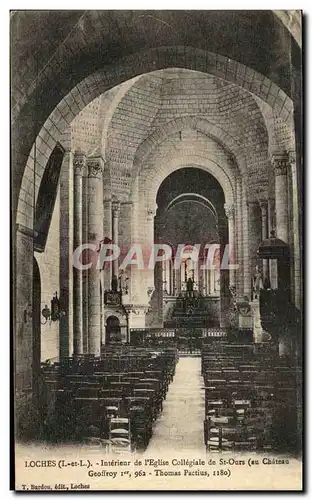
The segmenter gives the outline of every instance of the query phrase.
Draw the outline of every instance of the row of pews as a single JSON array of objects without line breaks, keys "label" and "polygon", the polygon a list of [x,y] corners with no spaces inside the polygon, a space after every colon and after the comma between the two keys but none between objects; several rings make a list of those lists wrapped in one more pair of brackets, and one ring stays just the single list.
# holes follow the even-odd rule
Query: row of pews
[{"label": "row of pews", "polygon": [[296,411],[298,400],[298,373],[295,367],[290,364],[288,360],[282,360],[271,346],[251,344],[231,344],[223,341],[211,343],[205,346],[202,351],[202,375],[204,380],[205,390],[204,440],[208,451],[240,451],[293,449],[296,445],[297,436]]},{"label": "row of pews", "polygon": [[104,347],[99,357],[87,355],[65,359],[61,362],[41,364],[41,417],[43,438],[51,442],[84,443],[94,446],[105,447],[108,452],[123,452],[146,448],[152,435],[153,424],[160,412],[170,383],[173,378],[178,357],[176,349],[171,347],[151,348],[142,348],[127,346],[113,345]]}]

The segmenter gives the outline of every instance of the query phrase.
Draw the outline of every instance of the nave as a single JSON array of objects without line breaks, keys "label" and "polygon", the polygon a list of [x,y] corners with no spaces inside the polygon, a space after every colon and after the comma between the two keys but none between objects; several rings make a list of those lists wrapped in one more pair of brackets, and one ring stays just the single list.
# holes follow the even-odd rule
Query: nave
[{"label": "nave", "polygon": [[[119,447],[140,450],[167,445],[166,421],[177,426],[176,438],[183,433],[187,446],[192,446],[184,405],[192,415],[196,447],[201,427],[201,445],[220,450],[227,448],[299,447],[302,424],[302,395],[299,368],[302,364],[303,293],[302,256],[303,176],[301,11],[154,11],[152,15],[137,11],[13,11],[11,17],[12,97],[12,186],[12,332],[14,396],[14,434],[16,439],[101,446],[104,451]],[[184,360],[181,351],[202,356],[202,379],[197,371],[184,367],[186,362],[199,364],[201,358]],[[242,347],[219,343],[203,346],[212,329],[228,344],[233,340]],[[178,396],[184,380],[191,392],[187,404]],[[146,345],[148,340],[164,342],[158,345]],[[198,409],[205,396],[205,413]],[[284,22],[290,13],[292,26]]]},{"label": "nave", "polygon": [[177,363],[175,376],[169,387],[168,394],[163,406],[163,411],[157,420],[154,429],[153,436],[147,449],[147,453],[160,453],[166,451],[191,451],[199,453],[205,451],[203,436],[203,425],[205,406],[205,396],[203,388],[203,380],[201,374],[201,366],[200,357],[185,356],[180,358]]},{"label": "nave", "polygon": [[294,452],[297,446],[296,419],[296,389],[300,375],[285,359],[282,363],[273,347],[234,343],[222,340],[215,340],[203,345],[200,356],[181,355],[175,347],[156,347],[108,346],[103,349],[100,357],[90,357],[70,358],[54,364],[44,363],[42,367],[40,398],[40,440],[49,443],[64,443],[96,448],[107,454],[126,454],[135,452],[158,453],[169,451],[221,452],[225,451]]}]

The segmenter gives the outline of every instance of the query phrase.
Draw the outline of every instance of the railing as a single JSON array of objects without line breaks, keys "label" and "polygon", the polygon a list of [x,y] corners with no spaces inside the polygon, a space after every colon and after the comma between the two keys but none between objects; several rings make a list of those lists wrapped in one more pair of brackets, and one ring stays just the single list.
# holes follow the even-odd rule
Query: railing
[{"label": "railing", "polygon": [[171,329],[163,328],[152,328],[130,329],[130,341],[132,345],[142,345],[145,343],[149,344],[154,342],[157,343],[165,341],[170,341],[170,343],[177,343],[178,346],[183,344],[191,346],[192,343],[196,344],[197,348],[201,348],[202,342],[206,339],[222,339],[227,337],[227,333],[224,329],[215,327],[209,328],[185,328],[180,328]]}]

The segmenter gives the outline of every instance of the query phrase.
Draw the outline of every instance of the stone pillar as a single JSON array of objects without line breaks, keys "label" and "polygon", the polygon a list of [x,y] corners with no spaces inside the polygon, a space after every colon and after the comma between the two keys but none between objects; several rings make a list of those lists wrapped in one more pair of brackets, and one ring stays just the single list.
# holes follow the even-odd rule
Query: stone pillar
[{"label": "stone pillar", "polygon": [[[34,314],[37,306],[34,304],[33,287],[33,267],[34,245],[33,239],[37,234],[31,229],[17,223],[16,232],[16,276],[17,284],[16,289],[15,308],[14,327],[12,331],[14,350],[14,364],[13,368],[15,397],[14,398],[14,415],[15,419],[14,424],[16,437],[24,437],[25,429],[34,439],[38,437],[40,417],[40,406],[38,409],[38,401],[36,387],[36,380],[38,380],[38,368],[40,374],[40,358],[36,360],[34,356],[36,348],[38,349],[38,345],[35,338],[35,333]],[[40,311],[40,304],[36,304]]]},{"label": "stone pillar", "polygon": [[[83,273],[83,352],[87,354],[89,352],[88,343],[88,280],[88,270],[84,270]],[[89,234],[88,227],[88,173],[86,168],[85,171],[85,177],[83,177],[83,210],[82,214],[83,226],[83,235],[84,243],[87,243]]]},{"label": "stone pillar", "polygon": [[289,243],[288,210],[288,185],[287,178],[288,160],[288,156],[284,154],[275,154],[272,156],[272,160],[275,172],[275,198],[276,220],[276,233],[277,237],[284,241],[285,243]]},{"label": "stone pillar", "polygon": [[[176,294],[179,296],[181,292],[181,277],[182,269],[183,267],[181,262],[181,266],[177,269],[176,270]],[[183,268],[183,272],[184,274],[184,270]]]},{"label": "stone pillar", "polygon": [[261,242],[261,220],[260,209],[258,201],[248,201],[248,225],[249,247],[249,253],[250,275],[250,286],[252,286],[252,281],[254,276],[256,272],[256,267],[260,262],[257,253],[258,248]]},{"label": "stone pillar", "polygon": [[172,288],[172,260],[170,260],[168,264],[169,264],[169,286],[168,291],[170,296],[172,296],[173,293]]},{"label": "stone pillar", "polygon": [[73,267],[71,261],[74,249],[73,236],[73,220],[74,216],[73,212],[74,202],[73,196],[74,192],[73,163],[73,156],[70,151],[66,151],[64,155],[60,173],[60,272],[59,276],[60,284],[60,295],[62,303],[62,309],[67,313],[60,318],[59,325],[60,359],[73,355],[73,317],[75,313],[73,305]]},{"label": "stone pillar", "polygon": [[242,182],[241,178],[237,178],[236,183],[236,222],[235,226],[236,232],[236,256],[238,267],[236,274],[236,279],[237,297],[243,298],[244,294],[244,270],[243,247],[243,243],[242,210]]},{"label": "stone pillar", "polygon": [[[99,250],[99,242],[102,238],[103,221],[103,186],[102,182],[103,164],[103,160],[101,156],[96,157],[90,157],[87,159],[88,177],[88,222],[89,242],[95,244]],[[99,355],[101,344],[101,305],[100,282],[100,272],[96,267],[96,259],[93,259],[92,264],[88,274],[88,329],[89,353]]]},{"label": "stone pillar", "polygon": [[248,212],[248,208],[246,194],[245,186],[243,184],[242,189],[242,225],[243,247],[243,272],[244,292],[244,296],[247,296],[250,300],[251,296],[251,275],[250,254],[249,241],[250,237],[249,233]]},{"label": "stone pillar", "polygon": [[[116,199],[113,199],[112,204],[112,235],[113,243],[118,246],[119,240],[119,230],[118,226],[119,222],[120,206],[120,201]],[[116,276],[118,278],[119,263],[118,259],[115,259],[112,264],[113,264],[112,269],[112,274]]]},{"label": "stone pillar", "polygon": [[[33,247],[33,239],[35,235],[34,231],[17,223],[16,240],[16,265],[17,281],[15,305],[16,305],[15,330],[12,334],[14,334],[15,353],[14,364],[14,378],[15,390],[17,398],[27,392],[31,399],[33,375],[33,323],[31,315],[33,308],[33,258],[34,254]],[[25,317],[25,311],[29,310],[30,315]]]},{"label": "stone pillar", "polygon": [[291,176],[292,197],[293,229],[293,242],[294,264],[294,294],[295,304],[298,309],[301,309],[301,262],[300,239],[300,222],[299,224],[300,211],[298,191],[298,179],[297,170],[296,155],[295,151],[289,151],[289,160]]},{"label": "stone pillar", "polygon": [[215,269],[211,268],[213,269],[209,269],[208,271],[210,279],[209,278],[210,283],[209,287],[210,286],[209,290],[210,290],[209,294],[211,295],[215,295]]},{"label": "stone pillar", "polygon": [[223,267],[224,253],[225,253],[228,240],[227,221],[225,215],[219,218],[219,227],[220,249],[219,269],[220,283],[220,326],[221,328],[229,326],[228,323],[228,314],[230,298],[229,287],[229,269]]},{"label": "stone pillar", "polygon": [[[103,237],[106,238],[106,243],[108,240],[112,241],[112,191],[111,170],[112,166],[109,160],[105,160],[104,164],[103,181],[103,222]],[[112,274],[112,263],[106,262],[104,268],[102,272],[102,277],[103,291],[111,288]]]},{"label": "stone pillar", "polygon": [[172,259],[172,295],[175,296],[177,295],[176,280],[176,270],[174,268],[174,262]]},{"label": "stone pillar", "polygon": [[[157,207],[150,207],[147,209],[146,226],[146,231],[144,235],[143,246],[143,256],[145,267],[148,262],[153,251],[154,237],[155,230],[154,225]],[[155,287],[155,277],[154,270],[145,269],[143,272],[144,276],[142,280],[142,270],[141,273],[141,283],[143,283],[146,290],[150,287]],[[164,227],[162,222],[158,229],[157,241],[159,241],[159,236],[163,236]],[[162,264],[166,265],[167,261]]]},{"label": "stone pillar", "polygon": [[[119,264],[121,265],[131,247],[132,241],[133,212],[133,205],[131,201],[124,201],[120,203],[120,212],[118,220],[118,243],[120,247],[121,252],[119,258]],[[132,296],[130,292],[131,282],[133,278],[133,270],[132,268],[137,266],[128,266],[122,276],[121,281],[123,287],[127,286],[128,293],[123,295],[123,304],[133,302],[131,298]]]},{"label": "stone pillar", "polygon": [[201,269],[202,262],[200,261],[202,260],[198,260],[197,264],[198,276],[198,289],[200,294],[203,295],[205,294],[205,270]]},{"label": "stone pillar", "polygon": [[[157,312],[155,316],[157,317],[157,323],[159,326],[163,326],[163,269],[162,262],[156,262],[155,267],[153,273],[154,277],[155,297],[157,305]],[[153,224],[154,229],[155,241],[158,242],[162,240],[164,232],[164,223],[161,217],[155,217],[156,211],[152,208],[148,210],[148,221],[150,225],[149,230],[149,238],[147,234],[147,239],[150,243],[151,229],[151,224]]]},{"label": "stone pillar", "polygon": [[[83,206],[83,175],[85,174],[86,160],[85,155],[76,153],[73,158],[74,176],[74,229],[73,233],[74,249],[82,245],[83,241],[83,222],[82,218]],[[74,266],[73,267],[73,349],[74,355],[78,355],[83,353],[83,271]]]},{"label": "stone pillar", "polygon": [[[113,239],[112,232],[112,202],[111,198],[104,198],[104,204],[103,211],[104,209],[103,228],[103,234],[104,238],[111,240]],[[112,271],[112,263],[107,262],[109,263],[105,263],[105,266],[103,270],[103,279],[104,289],[111,289]]]},{"label": "stone pillar", "polygon": [[[267,239],[268,237],[268,201],[266,200],[260,200],[259,202],[261,213],[262,235],[262,240]],[[269,265],[269,263],[268,259],[263,259],[263,283],[267,285],[270,289]]]},{"label": "stone pillar", "polygon": [[235,210],[233,205],[226,205],[226,203],[224,207],[225,209],[225,213],[228,220],[228,242],[229,246],[228,251],[230,268],[229,271],[229,282],[230,286],[236,286],[235,274],[235,270],[231,268],[236,263],[235,244],[235,220],[234,218]]},{"label": "stone pillar", "polygon": [[[276,225],[275,214],[275,204],[274,199],[270,198],[268,201],[268,230],[269,236],[273,230],[274,232],[275,230]],[[272,289],[277,289],[278,284],[277,283],[277,260],[275,259],[270,259],[269,262],[269,268],[270,284]]]}]

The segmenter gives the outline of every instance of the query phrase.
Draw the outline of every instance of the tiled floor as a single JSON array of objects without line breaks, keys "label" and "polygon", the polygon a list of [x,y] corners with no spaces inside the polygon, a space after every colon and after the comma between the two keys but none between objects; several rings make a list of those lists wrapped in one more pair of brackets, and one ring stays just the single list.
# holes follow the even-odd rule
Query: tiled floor
[{"label": "tiled floor", "polygon": [[158,418],[154,428],[154,432],[149,445],[146,451],[155,453],[176,450],[176,451],[191,450],[199,452],[205,452],[203,429],[204,411],[204,390],[201,390],[203,382],[200,372],[201,368],[201,357],[184,357],[179,359],[173,381],[170,385],[163,407],[163,411]]}]

